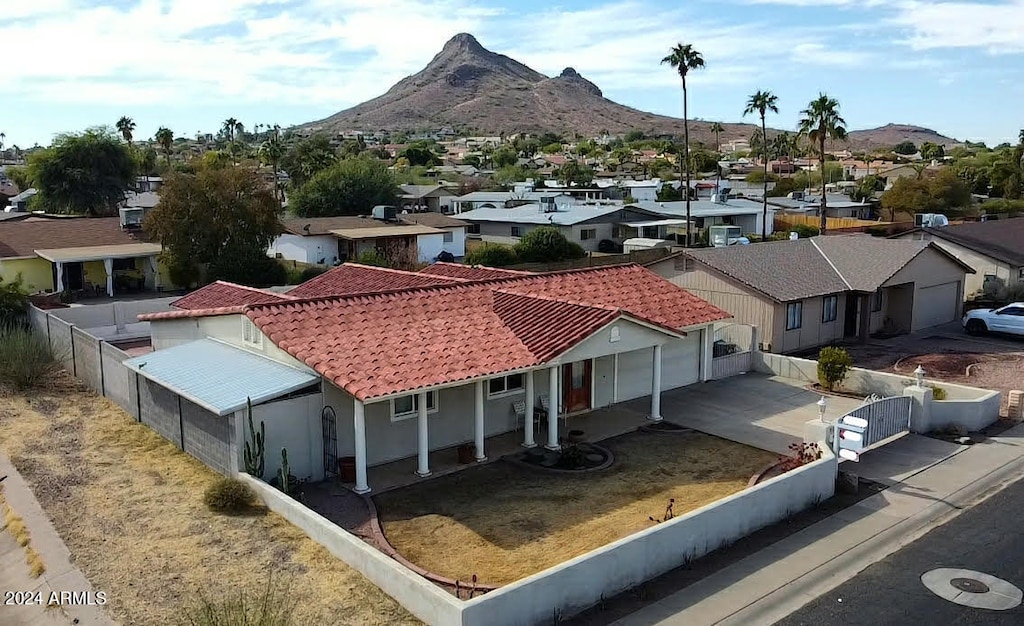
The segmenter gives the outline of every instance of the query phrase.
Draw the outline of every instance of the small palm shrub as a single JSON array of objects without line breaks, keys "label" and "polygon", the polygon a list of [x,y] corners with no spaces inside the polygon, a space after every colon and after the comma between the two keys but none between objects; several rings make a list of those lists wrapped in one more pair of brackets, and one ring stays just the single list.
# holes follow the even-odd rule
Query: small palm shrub
[{"label": "small palm shrub", "polygon": [[19,391],[46,384],[52,375],[62,368],[45,338],[35,333],[29,328],[18,325],[1,325],[0,330],[0,382],[10,386]]},{"label": "small palm shrub", "polygon": [[211,510],[215,512],[234,514],[243,513],[251,507],[255,499],[255,494],[246,484],[235,478],[221,478],[207,488],[204,494],[204,504]]},{"label": "small palm shrub", "polygon": [[848,353],[843,348],[833,347],[826,347],[821,349],[818,360],[817,371],[820,384],[830,391],[843,382],[852,366],[852,360]]}]

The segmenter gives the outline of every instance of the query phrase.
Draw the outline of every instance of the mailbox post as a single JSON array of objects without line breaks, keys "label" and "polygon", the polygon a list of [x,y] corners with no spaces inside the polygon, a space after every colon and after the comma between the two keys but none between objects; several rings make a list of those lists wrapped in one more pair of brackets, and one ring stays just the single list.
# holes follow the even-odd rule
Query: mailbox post
[{"label": "mailbox post", "polygon": [[847,415],[837,422],[835,435],[836,441],[837,455],[841,458],[857,462],[861,453],[865,447],[865,435],[868,425],[868,421],[858,417]]}]

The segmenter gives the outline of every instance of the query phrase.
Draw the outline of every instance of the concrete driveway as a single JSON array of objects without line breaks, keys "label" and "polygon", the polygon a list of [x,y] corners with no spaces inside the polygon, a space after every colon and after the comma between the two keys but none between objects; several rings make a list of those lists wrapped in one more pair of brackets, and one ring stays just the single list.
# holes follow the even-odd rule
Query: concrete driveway
[{"label": "concrete driveway", "polygon": [[[780,377],[754,373],[749,373],[721,380],[698,384],[662,393],[661,403],[662,414],[665,419],[703,432],[780,454],[789,454],[789,444],[803,441],[804,426],[807,421],[819,418],[817,403],[821,396],[808,389],[805,383]],[[862,404],[860,400],[829,395],[825,421],[834,421]],[[649,411],[649,398],[630,401],[626,406],[639,412]]]}]

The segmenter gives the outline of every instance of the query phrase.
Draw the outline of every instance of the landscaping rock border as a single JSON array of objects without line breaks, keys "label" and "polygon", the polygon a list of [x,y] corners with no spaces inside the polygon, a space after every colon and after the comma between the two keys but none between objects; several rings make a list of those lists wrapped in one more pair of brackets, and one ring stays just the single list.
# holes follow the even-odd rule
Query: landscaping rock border
[{"label": "landscaping rock border", "polygon": [[[781,467],[785,463],[785,459],[774,462],[766,466],[752,476],[748,482],[747,488],[754,486],[770,477],[769,475],[775,470]],[[776,475],[780,475],[784,472],[780,472]]]},{"label": "landscaping rock border", "polygon": [[605,454],[607,458],[601,465],[594,467],[575,470],[570,470],[551,467],[546,467],[524,461],[518,458],[524,452],[517,452],[503,457],[503,460],[525,467],[540,471],[564,474],[583,474],[606,470],[614,464],[615,460],[614,454],[609,449],[594,443],[585,442],[585,445],[589,446],[598,450]]}]

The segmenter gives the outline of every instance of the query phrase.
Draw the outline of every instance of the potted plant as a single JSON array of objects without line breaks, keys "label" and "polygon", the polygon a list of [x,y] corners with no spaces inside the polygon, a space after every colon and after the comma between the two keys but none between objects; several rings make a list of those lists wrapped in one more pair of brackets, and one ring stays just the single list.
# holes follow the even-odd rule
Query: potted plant
[{"label": "potted plant", "polygon": [[469,464],[475,462],[475,445],[472,443],[466,443],[458,446],[457,450],[458,458],[458,462],[461,464]]}]

